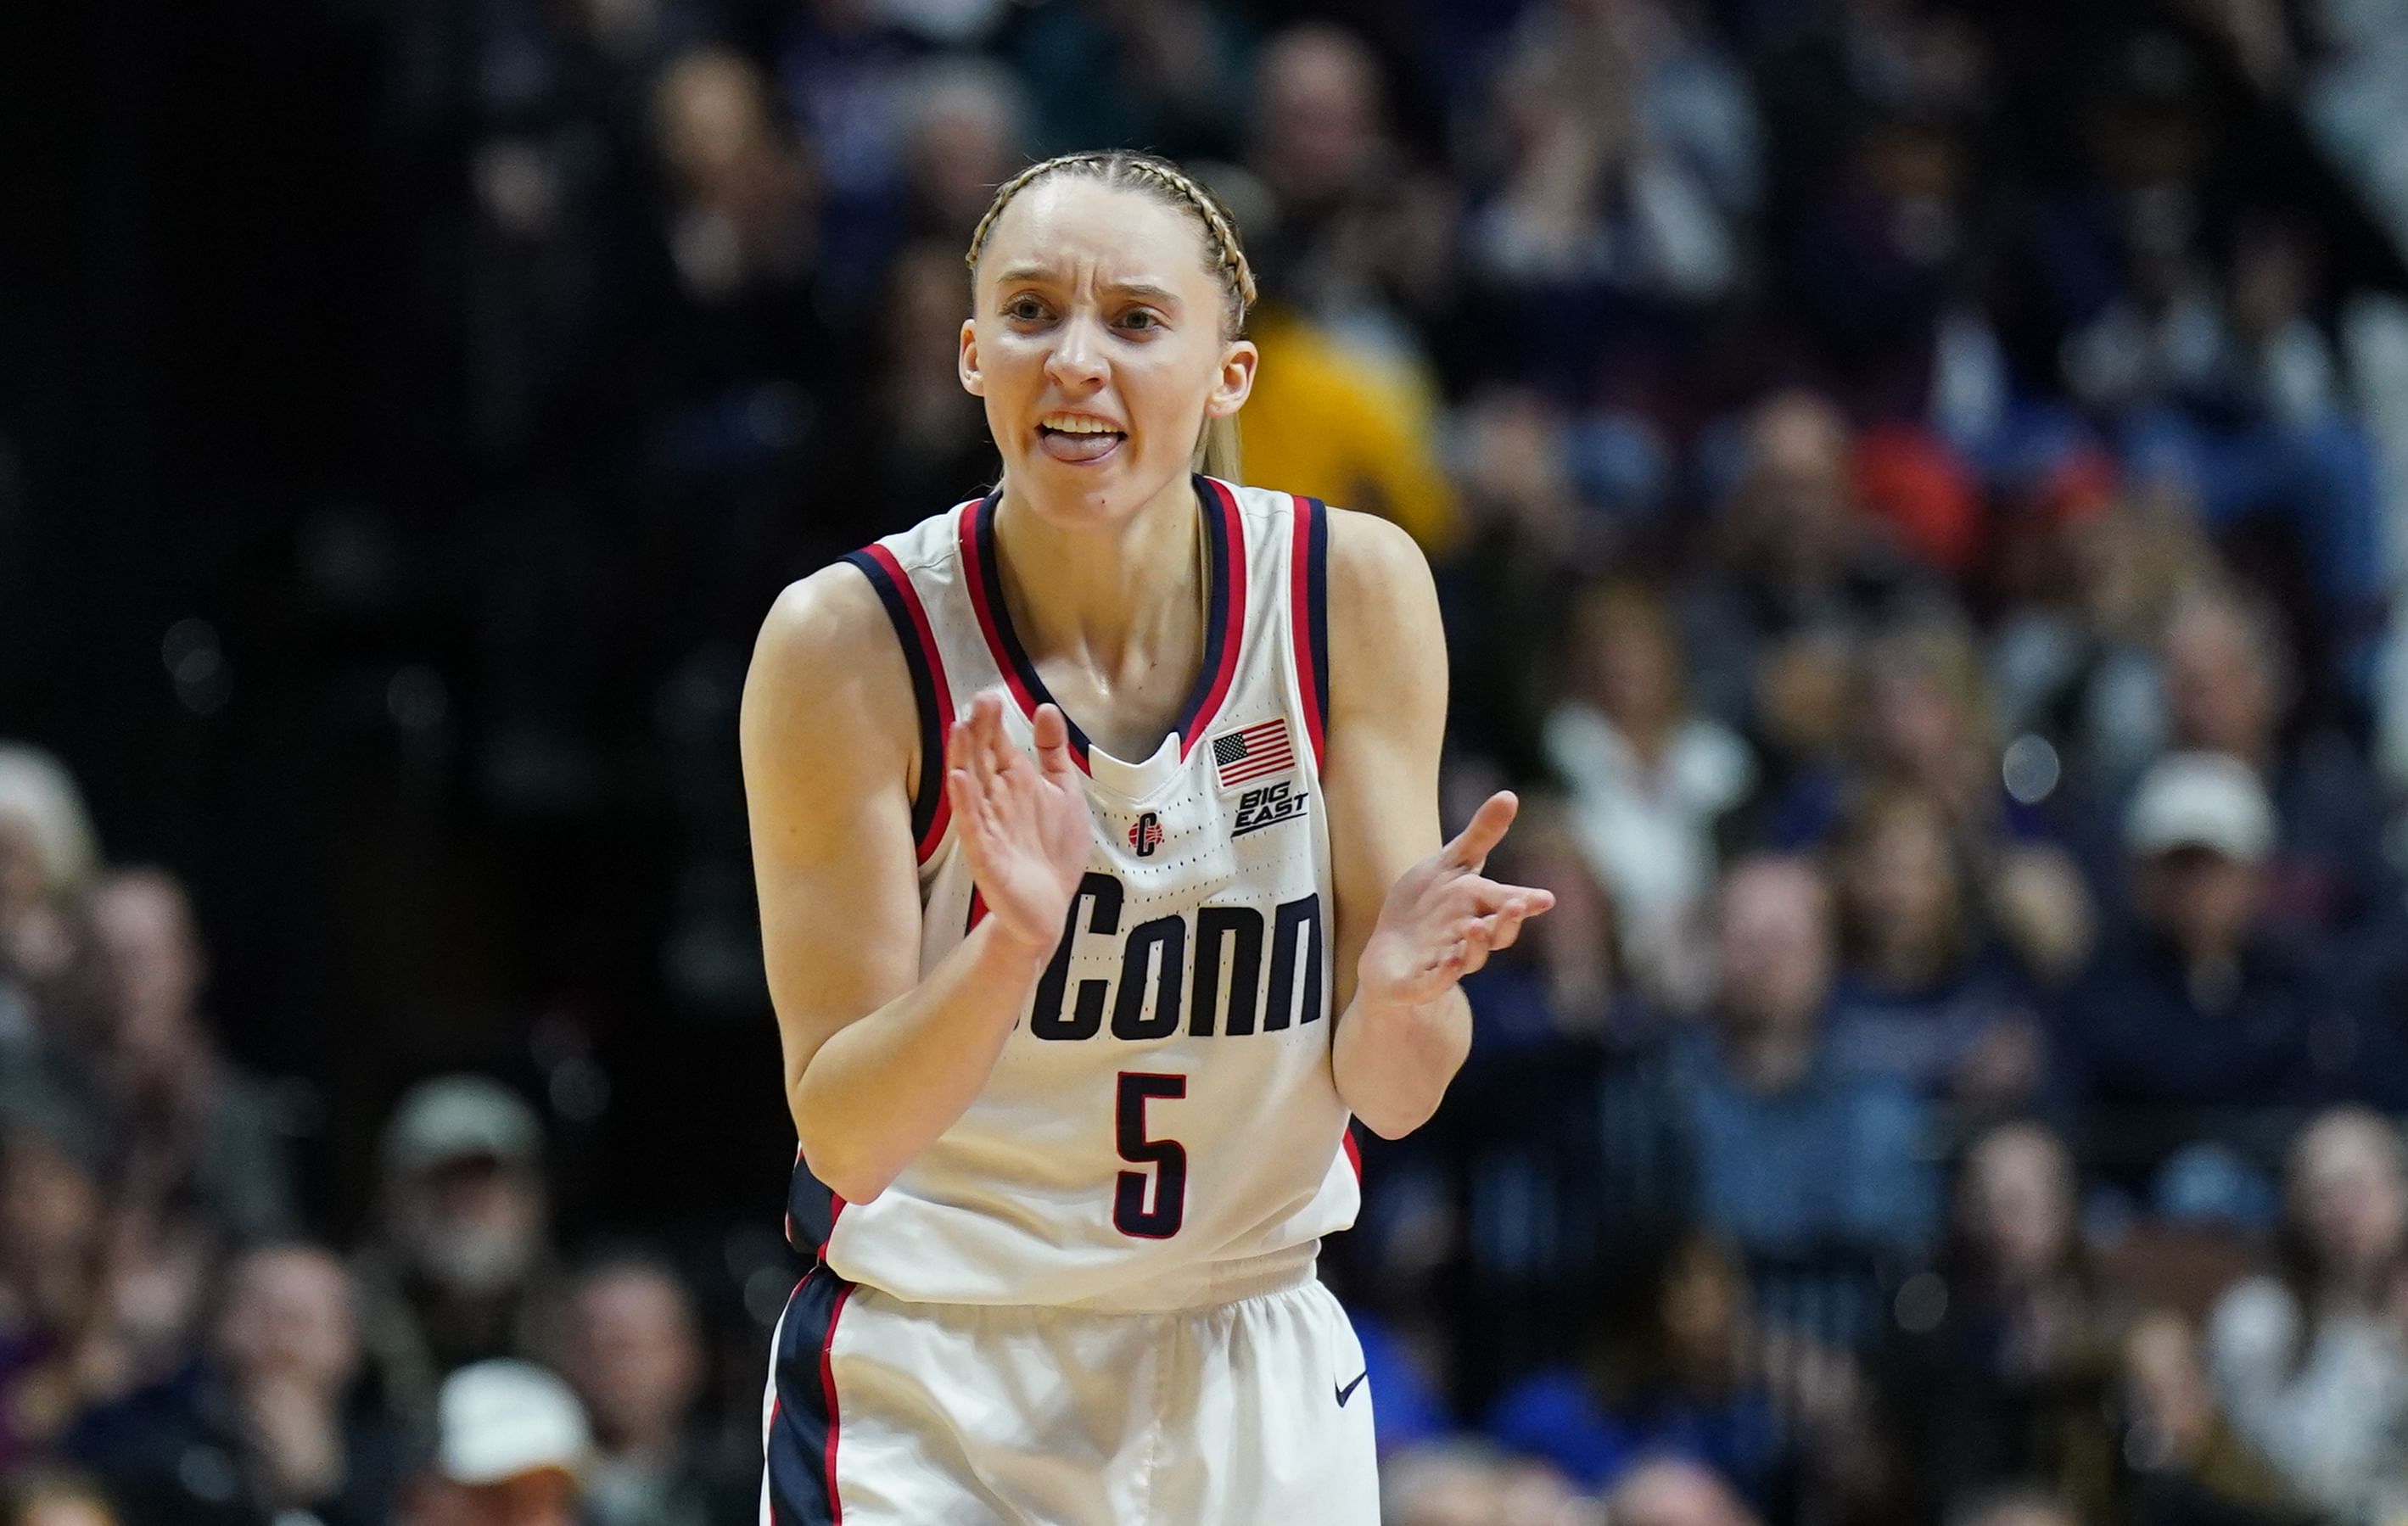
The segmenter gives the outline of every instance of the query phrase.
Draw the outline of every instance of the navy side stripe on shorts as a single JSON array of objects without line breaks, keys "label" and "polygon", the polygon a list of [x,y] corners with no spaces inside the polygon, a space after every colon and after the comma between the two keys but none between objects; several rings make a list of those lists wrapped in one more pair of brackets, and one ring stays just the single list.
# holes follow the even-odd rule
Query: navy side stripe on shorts
[{"label": "navy side stripe on shorts", "polygon": [[837,1490],[835,1469],[839,1426],[829,1351],[838,1319],[853,1287],[822,1263],[811,1268],[790,1299],[773,1353],[772,1381],[775,1398],[765,1444],[766,1491],[769,1511],[767,1526],[840,1526],[842,1512]]}]

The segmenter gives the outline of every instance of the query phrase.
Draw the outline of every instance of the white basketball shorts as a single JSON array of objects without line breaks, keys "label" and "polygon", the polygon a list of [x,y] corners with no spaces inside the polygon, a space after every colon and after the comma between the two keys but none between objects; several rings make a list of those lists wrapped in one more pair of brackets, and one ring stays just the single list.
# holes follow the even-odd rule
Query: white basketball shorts
[{"label": "white basketball shorts", "polygon": [[1338,1301],[1306,1270],[1279,1288],[1237,1302],[1164,1312],[911,1304],[846,1281],[820,1264],[799,1284],[777,1327],[766,1409],[761,1526],[1377,1526],[1379,1514],[1372,1416],[1362,1349]]}]

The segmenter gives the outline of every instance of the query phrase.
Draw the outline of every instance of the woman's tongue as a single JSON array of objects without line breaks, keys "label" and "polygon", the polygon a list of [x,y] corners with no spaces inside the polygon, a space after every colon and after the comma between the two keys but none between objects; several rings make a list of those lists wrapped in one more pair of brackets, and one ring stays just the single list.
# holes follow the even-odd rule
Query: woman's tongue
[{"label": "woman's tongue", "polygon": [[1094,462],[1109,454],[1123,441],[1124,435],[1114,432],[1073,433],[1040,426],[1039,432],[1041,449],[1053,459],[1068,463]]}]

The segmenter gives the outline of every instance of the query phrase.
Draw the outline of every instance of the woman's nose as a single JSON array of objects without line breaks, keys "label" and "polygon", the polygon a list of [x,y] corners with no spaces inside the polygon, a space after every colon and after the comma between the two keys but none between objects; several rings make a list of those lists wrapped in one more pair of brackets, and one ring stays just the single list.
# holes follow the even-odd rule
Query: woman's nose
[{"label": "woman's nose", "polygon": [[1058,329],[1056,341],[1048,357],[1047,369],[1052,378],[1065,390],[1084,391],[1099,386],[1105,375],[1102,349],[1091,323],[1082,319],[1074,319]]}]

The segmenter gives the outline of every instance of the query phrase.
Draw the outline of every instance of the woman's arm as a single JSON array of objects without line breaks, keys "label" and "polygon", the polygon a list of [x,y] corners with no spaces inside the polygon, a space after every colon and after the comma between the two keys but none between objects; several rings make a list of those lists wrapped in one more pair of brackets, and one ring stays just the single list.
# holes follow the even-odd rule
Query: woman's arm
[{"label": "woman's arm", "polygon": [[1480,871],[1514,817],[1515,797],[1502,792],[1484,803],[1461,835],[1441,847],[1437,787],[1447,702],[1447,659],[1434,587],[1425,559],[1402,530],[1370,516],[1332,511],[1329,535],[1330,717],[1322,778],[1334,862],[1337,1029],[1332,1062],[1339,1092],[1351,1110],[1382,1137],[1398,1138],[1428,1120],[1469,1048],[1471,1014],[1456,982],[1516,939],[1523,920],[1553,906],[1551,892],[1489,881]]},{"label": "woman's arm", "polygon": [[[1034,763],[1004,739],[999,706],[988,695],[953,733],[946,766],[917,758],[910,677],[876,594],[855,570],[838,564],[788,588],[767,619],[745,686],[740,737],[768,979],[780,1025],[786,1092],[805,1158],[815,1177],[850,1202],[868,1202],[968,1108],[983,1085],[1055,942],[1087,850],[1088,824],[1057,714],[1039,717],[1040,755],[1051,732],[1054,758]],[[920,789],[949,788],[954,821],[992,913],[924,978],[920,976],[921,910],[909,804],[913,772]]]}]

